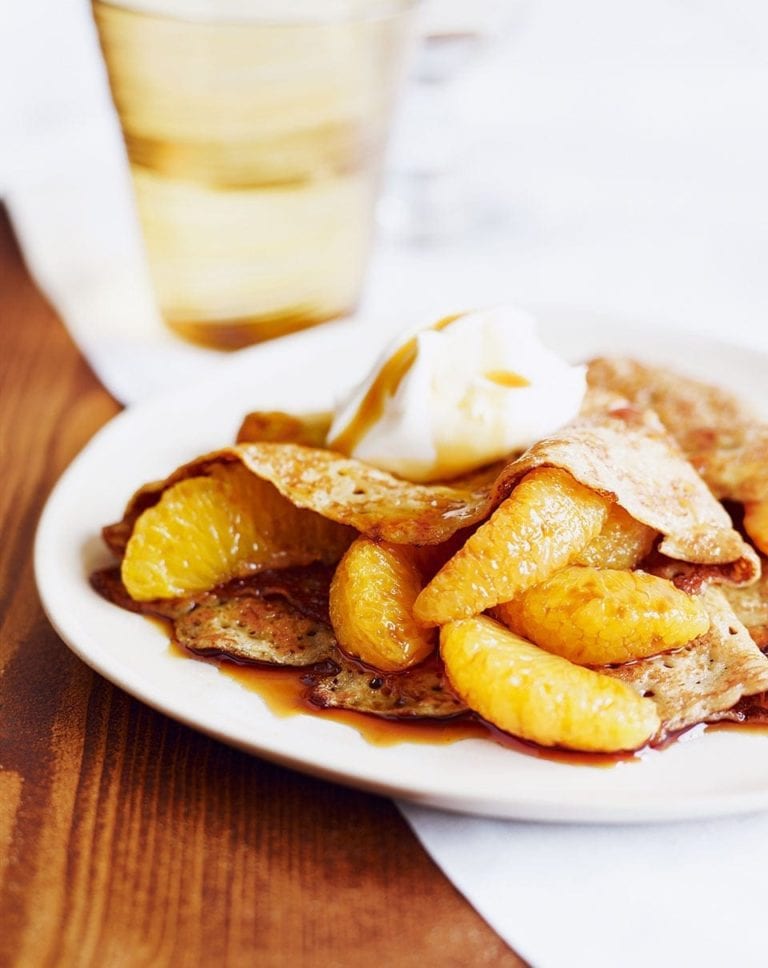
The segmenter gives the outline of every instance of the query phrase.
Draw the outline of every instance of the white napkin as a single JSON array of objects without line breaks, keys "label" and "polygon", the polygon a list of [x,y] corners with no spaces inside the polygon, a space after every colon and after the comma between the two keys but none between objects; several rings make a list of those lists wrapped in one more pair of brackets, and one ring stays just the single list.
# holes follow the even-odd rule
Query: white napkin
[{"label": "white napkin", "polygon": [[[768,349],[768,194],[764,189],[768,160],[768,8],[759,0],[653,0],[631,5],[602,0],[542,0],[533,6],[529,27],[511,46],[491,53],[454,93],[451,109],[465,146],[464,173],[477,197],[491,200],[498,217],[471,236],[430,249],[378,243],[359,316],[376,344],[408,322],[469,306],[512,300],[589,306],[650,321],[681,320],[686,328]],[[560,827],[474,819],[398,804],[423,844],[473,905],[510,944],[539,968],[589,966],[766,964],[761,876],[768,850],[768,817],[654,827]],[[122,402],[135,402],[218,364],[222,355],[186,345],[165,331],[154,308],[129,197],[122,149],[107,101],[86,4],[80,0],[31,0],[13,6],[8,49],[0,52],[0,65],[14,81],[13,110],[0,118],[0,181],[28,263],[106,387]]]},{"label": "white napkin", "polygon": [[399,808],[424,846],[455,885],[517,953],[537,968],[676,968],[738,965],[757,968],[768,963],[768,932],[765,925],[765,873],[768,862],[768,814],[729,820],[653,826],[551,826],[465,818],[400,803]]}]

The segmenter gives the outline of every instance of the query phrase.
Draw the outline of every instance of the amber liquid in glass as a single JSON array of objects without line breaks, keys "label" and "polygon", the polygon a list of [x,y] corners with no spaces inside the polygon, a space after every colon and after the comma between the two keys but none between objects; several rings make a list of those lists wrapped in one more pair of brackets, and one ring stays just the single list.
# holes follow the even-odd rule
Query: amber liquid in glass
[{"label": "amber liquid in glass", "polygon": [[295,330],[344,314],[356,301],[367,256],[382,148],[397,80],[406,29],[405,4],[394,4],[389,14],[324,22],[184,19],[155,12],[94,0],[94,15],[127,148],[148,261],[161,312],[169,325],[188,339],[223,348],[233,348]]}]

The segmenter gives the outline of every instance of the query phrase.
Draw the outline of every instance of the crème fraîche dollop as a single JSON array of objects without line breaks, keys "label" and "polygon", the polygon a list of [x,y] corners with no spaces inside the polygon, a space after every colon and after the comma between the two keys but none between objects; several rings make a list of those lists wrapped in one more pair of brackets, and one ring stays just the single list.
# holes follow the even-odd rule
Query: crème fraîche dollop
[{"label": "cr\u00e8me fra\u00eeche dollop", "polygon": [[329,447],[410,480],[420,482],[450,479],[523,449],[577,416],[586,390],[586,367],[571,365],[547,348],[538,337],[535,318],[515,307],[500,306],[446,317],[431,326],[400,337],[379,360],[368,377],[338,407],[328,438]]}]

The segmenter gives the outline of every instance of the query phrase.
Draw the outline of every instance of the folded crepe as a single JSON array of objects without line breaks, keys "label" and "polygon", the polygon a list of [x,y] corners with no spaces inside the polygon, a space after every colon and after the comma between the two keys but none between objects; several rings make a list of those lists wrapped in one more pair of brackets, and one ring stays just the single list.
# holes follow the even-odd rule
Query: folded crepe
[{"label": "folded crepe", "polygon": [[738,585],[751,583],[759,577],[760,565],[755,552],[734,528],[728,514],[687,460],[653,411],[619,407],[578,420],[559,432],[535,444],[521,457],[507,466],[495,483],[495,494],[508,492],[524,474],[536,467],[555,466],[566,470],[579,482],[615,501],[635,519],[661,533],[660,552],[669,558],[710,567],[710,577]]},{"label": "folded crepe", "polygon": [[752,638],[761,649],[768,649],[768,568],[763,558],[763,571],[759,581],[747,587],[729,587],[723,586],[723,591],[739,620],[744,624]]},{"label": "folded crepe", "polygon": [[706,383],[682,376],[667,368],[650,366],[627,358],[599,358],[589,362],[588,380],[591,390],[620,395],[634,406],[654,411],[711,489],[717,498],[745,502],[768,500],[768,424],[734,394]]}]

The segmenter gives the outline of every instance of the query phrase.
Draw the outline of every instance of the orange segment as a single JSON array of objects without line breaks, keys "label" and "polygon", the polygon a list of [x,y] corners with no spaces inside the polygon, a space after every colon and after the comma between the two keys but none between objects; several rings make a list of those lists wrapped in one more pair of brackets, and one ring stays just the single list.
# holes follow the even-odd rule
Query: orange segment
[{"label": "orange segment", "polygon": [[185,479],[167,489],[158,503],[141,514],[129,539],[121,568],[123,581],[130,596],[139,601],[185,596],[261,569],[302,565],[317,561],[332,563],[340,557],[352,538],[353,532],[310,511],[297,509],[272,486],[251,474],[242,464],[216,466],[210,476]]},{"label": "orange segment", "polygon": [[412,550],[408,547],[376,542],[361,535],[353,542],[337,568],[330,590],[330,616],[339,644],[347,653],[380,670],[390,672],[404,669],[423,660],[435,649],[435,632],[417,624],[412,615],[412,606],[421,588],[421,579]]},{"label": "orange segment", "polygon": [[495,512],[467,541],[463,547],[438,573],[417,598],[413,614],[426,625],[441,625],[453,620],[477,614],[501,602],[508,601],[568,563],[600,532],[607,515],[608,501],[575,481],[567,472],[554,468],[540,468],[529,473]]},{"label": "orange segment", "polygon": [[586,567],[567,567],[528,591],[512,602],[499,606],[495,612],[509,628],[540,646],[575,663],[594,665],[628,662],[682,646],[708,631],[710,621],[707,612],[699,600],[676,588],[670,581],[640,572],[602,570]]},{"label": "orange segment", "polygon": [[629,570],[633,568],[650,553],[658,533],[648,526],[637,521],[618,504],[612,503],[609,509],[605,523],[600,533],[573,559],[573,563],[597,567]]},{"label": "orange segment", "polygon": [[441,652],[452,687],[469,707],[502,730],[544,746],[556,746],[591,752],[615,752],[639,749],[659,731],[660,721],[655,704],[624,683],[576,665],[542,650],[507,630],[486,616],[452,622],[441,630]]}]

